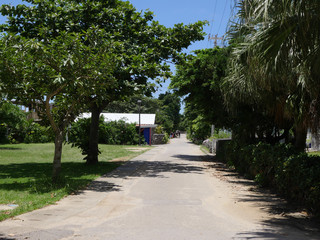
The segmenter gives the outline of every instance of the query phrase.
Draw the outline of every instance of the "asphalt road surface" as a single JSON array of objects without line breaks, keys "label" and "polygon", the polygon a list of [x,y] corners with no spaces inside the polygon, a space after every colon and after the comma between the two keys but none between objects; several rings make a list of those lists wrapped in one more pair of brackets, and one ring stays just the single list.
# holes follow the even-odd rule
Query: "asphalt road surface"
[{"label": "asphalt road surface", "polygon": [[145,240],[194,240],[263,239],[275,240],[280,239],[320,239],[320,234],[315,224],[307,218],[303,212],[294,212],[280,199],[272,194],[258,189],[252,181],[245,180],[201,151],[199,147],[188,142],[183,134],[180,139],[173,139],[170,144],[157,147],[128,162],[115,171],[98,179],[84,192],[70,196],[51,206],[4,221],[0,223],[0,239],[62,239]]}]

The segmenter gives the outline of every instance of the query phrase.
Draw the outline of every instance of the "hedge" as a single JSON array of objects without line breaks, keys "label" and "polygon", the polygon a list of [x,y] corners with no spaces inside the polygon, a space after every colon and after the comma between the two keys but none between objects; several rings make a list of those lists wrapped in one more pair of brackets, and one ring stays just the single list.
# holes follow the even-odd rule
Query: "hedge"
[{"label": "hedge", "polygon": [[[102,116],[99,120],[99,138],[98,142],[101,144],[120,145],[134,145],[139,143],[139,136],[137,132],[135,124],[129,124],[122,121],[115,121],[105,122]],[[80,119],[76,122],[73,123],[69,132],[69,141],[73,147],[77,147],[81,149],[83,155],[87,155],[89,146],[89,138],[91,117],[86,119]]]},{"label": "hedge", "polygon": [[291,201],[305,207],[315,214],[320,215],[320,156],[310,156],[306,153],[302,153],[296,152],[292,146],[282,144],[272,145],[260,142],[260,143],[243,147],[234,142],[230,142],[226,147],[224,153],[217,157],[235,168],[239,172],[247,177],[255,180],[261,187],[271,187],[276,190],[279,194]]}]

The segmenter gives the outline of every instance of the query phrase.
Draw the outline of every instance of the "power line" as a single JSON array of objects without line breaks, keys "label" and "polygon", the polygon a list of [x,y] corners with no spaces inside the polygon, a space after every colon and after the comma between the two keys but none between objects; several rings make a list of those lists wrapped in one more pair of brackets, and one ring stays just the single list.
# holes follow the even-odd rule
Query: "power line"
[{"label": "power line", "polygon": [[217,0],[215,0],[214,10],[213,13],[213,17],[211,22],[212,24],[211,25],[209,34],[213,33],[212,32],[213,25],[215,17],[217,4]]},{"label": "power line", "polygon": [[[210,23],[210,27],[209,36],[211,35],[214,21],[215,19],[216,14],[217,0],[214,1],[213,15],[212,19]],[[206,48],[208,48],[209,43],[210,39],[209,38],[206,46]]]},{"label": "power line", "polygon": [[[224,34],[222,37],[218,37],[219,32],[221,28],[222,22],[224,18],[227,4],[228,2],[228,0],[225,0],[225,3],[222,15],[220,20],[219,27],[217,33],[218,34],[213,35],[212,33],[211,35],[212,31],[212,25],[210,31],[210,32],[208,39],[209,40],[208,43],[211,39],[212,41],[213,39],[214,43],[215,48],[218,44],[218,40],[220,40],[224,46]],[[216,2],[215,7],[216,9],[217,2],[216,0]]]},{"label": "power line", "polygon": [[226,0],[225,3],[225,4],[222,16],[220,22],[218,30],[218,34],[219,33],[221,26],[225,13],[226,8],[228,0]]}]

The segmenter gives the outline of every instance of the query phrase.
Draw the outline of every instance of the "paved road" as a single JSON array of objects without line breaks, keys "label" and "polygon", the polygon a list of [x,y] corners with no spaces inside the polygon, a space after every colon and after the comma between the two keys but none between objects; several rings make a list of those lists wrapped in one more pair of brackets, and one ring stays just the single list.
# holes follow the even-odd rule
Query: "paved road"
[{"label": "paved road", "polygon": [[181,139],[175,139],[168,145],[156,147],[127,163],[112,173],[100,178],[91,185],[89,189],[78,195],[70,196],[62,200],[56,205],[46,207],[0,223],[0,239],[106,239],[114,240],[118,239],[143,240],[193,240],[262,239],[320,239],[320,234],[302,218],[295,219],[284,213],[281,201],[271,194],[259,192],[254,186],[252,182],[239,178],[221,164],[213,161],[201,152],[198,147],[190,143],[182,135]]}]

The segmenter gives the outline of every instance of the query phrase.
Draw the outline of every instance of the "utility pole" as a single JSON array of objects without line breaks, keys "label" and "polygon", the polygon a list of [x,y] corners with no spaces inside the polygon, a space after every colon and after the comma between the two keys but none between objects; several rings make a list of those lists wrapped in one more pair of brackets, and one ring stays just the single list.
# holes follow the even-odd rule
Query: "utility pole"
[{"label": "utility pole", "polygon": [[141,102],[143,101],[140,100],[136,101],[138,102],[139,110],[139,146],[141,146]]},{"label": "utility pole", "polygon": [[224,39],[224,37],[218,37],[218,34],[214,35],[216,36],[211,36],[211,34],[209,34],[208,40],[214,40],[214,46],[216,47],[218,44],[218,40],[219,40],[223,41]]}]

